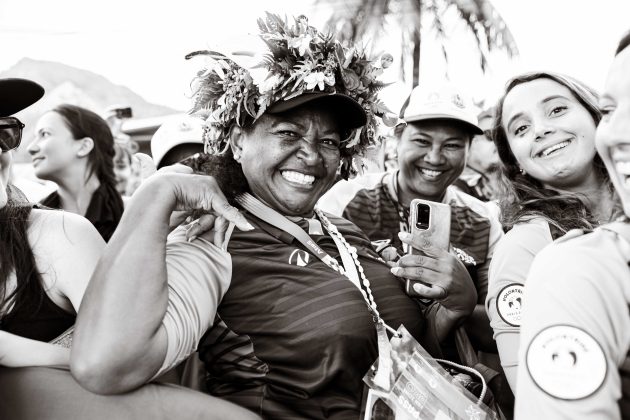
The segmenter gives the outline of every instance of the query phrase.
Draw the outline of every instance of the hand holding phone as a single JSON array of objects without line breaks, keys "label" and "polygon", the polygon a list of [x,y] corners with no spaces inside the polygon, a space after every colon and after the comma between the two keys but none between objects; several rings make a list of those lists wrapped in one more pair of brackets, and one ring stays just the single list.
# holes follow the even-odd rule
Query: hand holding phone
[{"label": "hand holding phone", "polygon": [[[409,226],[414,243],[418,243],[425,247],[430,246],[445,251],[449,251],[450,241],[451,210],[449,205],[431,201],[419,199],[413,199],[410,205],[410,215]],[[418,297],[420,295],[413,289],[413,284],[418,282],[430,288],[430,284],[421,280],[416,280],[406,279],[406,283],[405,287],[406,293],[410,296]],[[413,246],[409,246],[409,254],[414,255],[423,255],[423,252]]]}]

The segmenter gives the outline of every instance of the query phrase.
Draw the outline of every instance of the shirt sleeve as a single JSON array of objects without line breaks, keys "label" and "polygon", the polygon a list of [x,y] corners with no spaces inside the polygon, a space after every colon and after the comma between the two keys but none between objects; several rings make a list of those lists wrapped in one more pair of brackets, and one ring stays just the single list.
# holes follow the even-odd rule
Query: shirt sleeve
[{"label": "shirt sleeve", "polygon": [[488,291],[488,272],[494,253],[496,246],[503,237],[504,233],[500,221],[498,206],[493,202],[483,203],[487,210],[486,216],[490,223],[490,228],[488,240],[488,247],[487,256],[484,262],[477,268],[477,281],[478,303],[482,304],[485,302]]},{"label": "shirt sleeve", "polygon": [[630,276],[626,256],[622,257],[610,236],[595,232],[589,242],[582,238],[576,238],[565,243],[550,245],[537,256],[529,272],[524,297],[525,302],[519,356],[521,370],[517,379],[516,419],[546,418],[561,419],[620,419],[618,403],[621,393],[619,367],[625,358],[630,344],[630,320],[628,316],[628,292]]},{"label": "shirt sleeve", "polygon": [[164,362],[155,377],[174,367],[195,351],[202,336],[212,325],[219,304],[230,285],[231,277],[231,258],[228,254],[201,237],[190,243],[186,241],[184,229],[178,229],[169,236],[166,251],[166,260],[168,280],[168,306],[162,325],[167,335],[167,350]]},{"label": "shirt sleeve", "polygon": [[520,327],[520,319],[524,284],[534,258],[543,248],[553,241],[546,223],[530,222],[517,225],[504,236],[498,243],[494,251],[488,274],[489,282],[488,294],[486,300],[486,308],[497,345],[501,362],[511,388],[515,389],[518,358],[518,351]]}]

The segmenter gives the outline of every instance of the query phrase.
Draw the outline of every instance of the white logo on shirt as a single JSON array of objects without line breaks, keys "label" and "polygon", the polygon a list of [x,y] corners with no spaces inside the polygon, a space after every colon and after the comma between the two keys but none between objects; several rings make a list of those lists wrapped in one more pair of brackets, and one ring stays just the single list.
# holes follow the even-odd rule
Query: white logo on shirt
[{"label": "white logo on shirt", "polygon": [[520,327],[521,323],[521,313],[523,294],[523,285],[518,283],[514,283],[504,287],[498,294],[496,301],[497,312],[503,321],[512,326],[516,327]]},{"label": "white logo on shirt", "polygon": [[289,258],[289,264],[296,265],[302,267],[306,266],[308,264],[310,257],[309,253],[303,250],[299,249],[295,249],[291,254]]},{"label": "white logo on shirt", "polygon": [[566,400],[575,400],[588,397],[597,391],[603,383],[607,372],[607,362],[601,346],[590,334],[576,327],[565,325],[555,325],[546,328],[539,332],[530,343],[526,355],[526,363],[527,369],[533,381],[541,390],[555,398]]}]

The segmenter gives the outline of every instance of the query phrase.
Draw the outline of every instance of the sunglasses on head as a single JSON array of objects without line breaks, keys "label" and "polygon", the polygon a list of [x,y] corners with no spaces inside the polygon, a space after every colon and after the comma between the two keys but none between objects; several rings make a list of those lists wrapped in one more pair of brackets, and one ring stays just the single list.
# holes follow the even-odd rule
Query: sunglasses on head
[{"label": "sunglasses on head", "polygon": [[0,117],[0,149],[3,153],[17,148],[20,144],[22,136],[22,130],[25,126],[21,121],[14,117]]}]

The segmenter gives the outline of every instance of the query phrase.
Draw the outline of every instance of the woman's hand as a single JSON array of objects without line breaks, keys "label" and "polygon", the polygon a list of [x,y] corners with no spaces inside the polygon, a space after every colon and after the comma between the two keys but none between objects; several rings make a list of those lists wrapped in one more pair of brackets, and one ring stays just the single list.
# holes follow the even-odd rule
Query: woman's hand
[{"label": "woman's hand", "polygon": [[175,199],[173,212],[171,216],[169,225],[172,230],[194,214],[199,218],[188,225],[187,234],[188,240],[193,240],[200,234],[214,228],[214,244],[220,247],[223,243],[225,234],[230,222],[234,222],[237,228],[241,230],[252,230],[253,228],[236,208],[230,205],[213,177],[206,175],[195,174],[191,168],[183,165],[174,165],[160,169],[151,181],[166,183],[173,194]]},{"label": "woman's hand", "polygon": [[429,285],[414,283],[414,291],[424,298],[437,300],[446,311],[445,315],[453,321],[460,320],[471,314],[477,302],[477,294],[471,278],[463,263],[453,254],[433,246],[425,239],[414,237],[410,234],[401,232],[399,236],[402,242],[406,243],[420,251],[419,255],[404,255],[397,263],[396,267],[392,268],[392,273],[397,276],[413,280],[420,280]]}]

